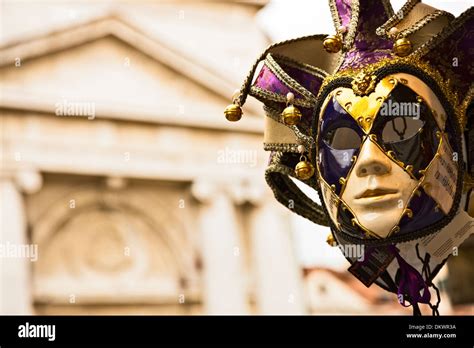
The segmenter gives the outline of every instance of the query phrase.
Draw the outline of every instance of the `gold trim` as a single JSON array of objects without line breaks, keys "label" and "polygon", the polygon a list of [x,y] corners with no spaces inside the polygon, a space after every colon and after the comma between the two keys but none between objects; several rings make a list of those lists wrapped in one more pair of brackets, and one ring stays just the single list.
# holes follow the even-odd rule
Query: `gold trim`
[{"label": "gold trim", "polygon": [[407,217],[411,219],[412,217],[413,219],[413,211],[409,208],[405,208],[405,209],[402,214],[402,218],[406,215]]},{"label": "gold trim", "polygon": [[282,152],[295,153],[299,153],[298,148],[298,144],[280,143],[264,143],[264,150],[267,151],[275,151]]},{"label": "gold trim", "polygon": [[[437,159],[437,158],[441,157],[440,150],[443,145],[444,141],[452,154],[453,150],[448,140],[445,140],[445,132],[442,132],[439,138],[439,142],[437,150],[435,154],[430,162],[423,171],[422,176],[419,180],[422,188],[428,196],[429,196],[438,204],[437,200],[428,192],[431,184],[425,181],[428,179],[426,177],[426,172],[429,172],[430,167],[432,167]],[[459,170],[458,166],[454,165],[454,167],[456,170],[456,183],[458,180],[459,174]],[[442,213],[447,215],[452,208],[452,205],[455,203],[453,198],[450,208],[447,213]]]},{"label": "gold trim", "polygon": [[[274,109],[268,106],[264,105],[264,110],[267,116],[285,126],[289,128],[294,132],[297,139],[301,144],[302,145],[304,145],[307,150],[307,151],[311,156],[311,148],[315,145],[314,141],[312,137],[303,133],[299,130],[297,126],[289,126],[282,122],[281,117],[281,113]],[[298,145],[297,143],[296,146]]]},{"label": "gold trim", "polygon": [[[256,86],[252,86],[249,94],[257,98],[259,97],[265,99],[272,101],[284,103],[286,103],[287,99],[286,97],[276,93],[268,91]],[[294,105],[301,106],[307,108],[312,108],[315,106],[315,102],[307,102],[307,101],[303,99],[298,99],[296,97],[293,103]]]},{"label": "gold trim", "polygon": [[375,90],[376,82],[376,76],[374,75],[367,75],[362,72],[356,76],[352,82],[352,88],[355,94],[359,96],[367,95],[371,93]]},{"label": "gold trim", "polygon": [[322,69],[306,63],[302,63],[296,60],[280,54],[271,53],[273,54],[270,54],[275,61],[280,62],[288,66],[299,69],[300,70],[308,73],[316,77],[323,79],[329,75],[328,72],[327,72]]},{"label": "gold trim", "polygon": [[349,23],[349,27],[344,41],[344,45],[343,45],[346,51],[348,51],[351,49],[357,33],[357,28],[359,20],[360,11],[359,0],[353,0],[351,4],[352,9],[351,18]]},{"label": "gold trim", "polygon": [[451,20],[455,18],[453,15],[445,11],[441,10],[437,10],[427,15],[418,21],[413,25],[410,27],[405,29],[397,34],[397,37],[406,37],[415,33],[434,20],[442,16],[445,16]]},{"label": "gold trim", "polygon": [[376,29],[376,34],[380,36],[383,36],[388,38],[387,34],[387,29],[397,25],[399,23],[404,19],[409,12],[411,12],[414,7],[419,3],[421,3],[421,0],[408,0],[400,9],[399,11],[398,11],[389,18],[386,22]]},{"label": "gold trim", "polygon": [[404,163],[396,158],[396,155],[394,151],[390,150],[386,152],[386,155],[394,162],[400,166],[398,167],[405,168],[405,163]]},{"label": "gold trim", "polygon": [[[359,222],[355,213],[354,212],[346,202],[338,195],[334,193],[336,197],[339,201],[342,209],[349,210],[357,224],[362,230],[371,236],[376,238],[381,239],[381,237],[375,233],[365,227]],[[318,180],[322,183],[326,185],[328,186],[326,187],[331,187],[320,174],[321,173],[318,169]],[[338,221],[333,221],[335,225],[340,225]],[[325,201],[324,204],[326,204]],[[336,218],[337,220],[337,215]]]},{"label": "gold trim", "polygon": [[[347,26],[347,31],[344,35],[343,46],[343,51],[348,51],[352,47],[355,37],[357,33],[357,26],[359,18],[360,8],[359,4],[359,0],[353,0],[351,4],[351,16],[348,27]],[[336,0],[330,0],[329,4],[336,31],[340,25],[342,25],[335,1]]]},{"label": "gold trim", "polygon": [[328,35],[322,34],[315,35],[310,35],[292,39],[287,40],[269,45],[258,57],[255,61],[247,75],[239,91],[239,95],[240,105],[244,105],[249,92],[250,92],[251,86],[256,70],[258,66],[265,58],[270,50],[285,45],[296,42],[308,40],[319,39],[322,41]]},{"label": "gold trim", "polygon": [[474,13],[474,7],[471,7],[463,13],[452,21],[449,26],[445,27],[441,32],[424,43],[414,51],[412,55],[413,55],[418,59],[433,51],[433,50],[437,45],[442,43],[455,31],[462,27],[464,23],[472,17]]},{"label": "gold trim", "polygon": [[[338,220],[338,209],[341,204],[342,201],[340,197],[336,194],[335,193],[332,188],[322,177],[319,171],[318,172],[317,180],[320,182],[322,197],[323,195],[323,201],[326,197],[323,188],[323,185],[328,193],[332,195],[333,195],[335,200],[336,200],[336,210],[333,222],[336,226],[338,228],[340,228],[340,223],[336,220]],[[325,201],[324,203],[328,212],[329,218],[332,219],[331,213],[328,208],[328,203],[327,205]]]},{"label": "gold trim", "polygon": [[[384,239],[384,237],[382,237],[374,232],[368,229],[360,223],[353,213],[354,218],[351,221],[353,226],[357,225],[360,229],[364,231],[368,236],[373,237],[377,239]],[[352,214],[352,211],[348,208],[351,212]]]},{"label": "gold trim", "polygon": [[354,161],[349,170],[346,176],[346,177],[341,185],[341,190],[339,196],[340,194],[341,200],[344,193],[347,185],[348,180],[347,179],[352,173],[352,172],[355,167],[356,161]]},{"label": "gold trim", "polygon": [[[375,141],[373,141],[372,136],[371,138],[369,134],[369,139],[381,152],[385,154],[386,157],[390,160],[397,165],[413,179],[415,180],[419,180],[419,179],[415,177],[413,173],[408,170],[403,162],[396,159],[396,157],[390,154],[394,151],[387,151],[387,152]],[[361,147],[361,149],[363,144],[362,142]]]},{"label": "gold trim", "polygon": [[[319,115],[318,116],[318,121],[317,132],[315,138],[315,143],[318,144],[319,139],[321,132],[320,133],[321,127],[322,121],[323,121],[321,116],[324,112],[326,110],[327,106],[331,100],[334,96],[335,92],[335,90],[330,92],[326,98],[322,103]],[[318,158],[318,154],[317,147],[316,145],[316,158]],[[312,137],[314,136],[311,132],[310,136]]]},{"label": "gold trim", "polygon": [[337,8],[336,3],[335,5],[335,0],[330,0],[329,3],[330,10],[335,27],[336,31],[340,25],[341,26],[342,25]]},{"label": "gold trim", "polygon": [[[288,87],[294,90],[309,100],[316,101],[316,96],[301,85],[283,70],[283,69],[275,60],[272,55],[273,54],[268,54],[265,61],[266,66],[276,75],[278,79],[282,82]],[[286,100],[286,95],[285,98]]]},{"label": "gold trim", "polygon": [[474,101],[474,85],[471,85],[468,91],[466,96],[462,102],[460,106],[459,114],[460,113],[461,117],[462,115],[461,122],[464,130],[467,126],[467,109],[471,103],[472,102]]},{"label": "gold trim", "polygon": [[[422,183],[421,178],[409,196],[406,203],[403,208],[402,213],[398,221],[395,225],[394,227],[397,226],[399,227],[400,223],[404,216],[407,210],[409,210],[411,212],[411,216],[408,217],[412,218],[413,217],[413,213],[411,209],[408,208],[410,203],[415,195],[419,195],[417,193],[422,185]],[[387,236],[387,238],[394,234],[392,228],[392,230]]]}]

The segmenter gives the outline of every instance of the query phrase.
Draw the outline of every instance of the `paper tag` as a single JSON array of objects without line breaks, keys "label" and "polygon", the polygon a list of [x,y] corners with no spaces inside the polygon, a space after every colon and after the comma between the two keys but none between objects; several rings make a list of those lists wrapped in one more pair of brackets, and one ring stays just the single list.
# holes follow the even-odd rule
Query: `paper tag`
[{"label": "paper tag", "polygon": [[440,145],[437,154],[426,170],[426,172],[423,178],[422,186],[427,194],[432,197],[441,208],[444,213],[448,214],[452,206],[456,190],[456,182],[458,174],[457,168],[453,160],[453,152],[444,136],[440,141]]},{"label": "paper tag", "polygon": [[365,253],[363,261],[357,261],[350,266],[348,270],[362,282],[365,286],[370,287],[375,280],[381,275],[392,261],[394,259],[395,255],[386,247],[369,248]]},{"label": "paper tag", "polygon": [[474,232],[474,219],[464,211],[462,211],[456,215],[449,225],[444,228],[439,232],[433,235],[428,236],[422,239],[420,243],[431,256],[431,258],[440,263],[444,260]]}]

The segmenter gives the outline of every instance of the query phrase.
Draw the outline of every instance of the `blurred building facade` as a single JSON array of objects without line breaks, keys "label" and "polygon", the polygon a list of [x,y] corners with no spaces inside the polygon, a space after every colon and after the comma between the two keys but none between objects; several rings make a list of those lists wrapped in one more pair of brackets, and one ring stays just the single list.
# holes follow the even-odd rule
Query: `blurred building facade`
[{"label": "blurred building facade", "polygon": [[[20,3],[2,3],[2,44],[0,48],[1,114],[1,239],[4,255],[0,260],[0,313],[73,314],[189,314],[305,313],[301,274],[294,254],[287,212],[275,202],[263,179],[266,157],[262,150],[263,118],[259,117],[260,108],[250,104],[245,111],[245,119],[236,126],[226,123],[221,113],[254,59],[268,42],[255,25],[254,17],[264,2],[215,2],[173,1],[169,2],[118,3],[98,2],[92,7],[90,2]],[[18,22],[27,22],[26,28],[19,28]]]}]

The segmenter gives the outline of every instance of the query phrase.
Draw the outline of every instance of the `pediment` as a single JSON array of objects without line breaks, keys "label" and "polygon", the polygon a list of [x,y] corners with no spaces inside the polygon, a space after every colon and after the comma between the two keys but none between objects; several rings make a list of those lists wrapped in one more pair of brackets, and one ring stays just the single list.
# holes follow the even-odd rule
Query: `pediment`
[{"label": "pediment", "polygon": [[[208,70],[190,59],[179,54],[157,41],[116,18],[104,18],[93,22],[22,42],[13,43],[0,47],[0,77],[2,81],[0,107],[19,108],[20,104],[48,113],[55,112],[57,106],[78,103],[92,103],[98,116],[108,117],[120,114],[120,118],[134,119],[134,113],[142,120],[154,121],[156,117],[163,119],[178,119],[178,123],[186,123],[187,119],[203,118],[205,123],[211,124],[222,115],[222,109],[228,102],[234,86],[223,77]],[[255,107],[249,106],[250,114],[256,114]]]},{"label": "pediment", "polygon": [[12,97],[23,95],[56,105],[58,103],[94,103],[97,110],[101,110],[106,113],[108,109],[134,109],[170,115],[181,114],[192,111],[196,114],[221,114],[224,98],[208,92],[201,86],[179,72],[174,71],[113,36],[110,35],[101,39],[68,49],[32,59],[18,67],[6,66],[0,69],[3,97]]}]

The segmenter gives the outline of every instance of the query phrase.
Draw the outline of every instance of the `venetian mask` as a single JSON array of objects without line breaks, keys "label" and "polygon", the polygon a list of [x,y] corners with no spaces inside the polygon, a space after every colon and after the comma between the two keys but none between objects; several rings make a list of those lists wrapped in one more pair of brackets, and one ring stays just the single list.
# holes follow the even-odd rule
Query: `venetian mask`
[{"label": "venetian mask", "polygon": [[396,73],[374,79],[372,90],[359,91],[360,82],[354,78],[352,87],[336,87],[328,93],[322,105],[316,132],[316,160],[323,199],[335,229],[350,236],[376,238],[397,238],[414,233],[418,234],[444,219],[452,211],[456,210],[455,195],[459,180],[457,163],[460,159],[459,131],[456,127],[456,119],[448,119],[447,113],[439,99],[429,86],[420,77],[404,73]]},{"label": "venetian mask", "polygon": [[[233,121],[239,120],[248,94],[264,103],[265,117],[264,148],[271,153],[265,177],[277,200],[294,212],[320,225],[329,227],[328,244],[339,246],[350,264],[349,271],[368,287],[374,284],[396,294],[401,305],[413,307],[414,314],[420,314],[418,303],[429,304],[435,315],[439,301],[433,304],[433,296],[440,295],[432,282],[451,254],[474,230],[474,220],[469,214],[474,212],[474,201],[471,197],[474,169],[474,89],[472,81],[474,10],[470,8],[458,18],[423,4],[418,0],[409,0],[395,15],[388,0],[328,0],[336,30],[334,35],[313,35],[271,45],[254,65],[241,89],[225,112],[227,119]],[[310,199],[301,188],[300,181],[319,193],[320,202]],[[363,247],[361,256],[347,253],[351,246]]]}]

